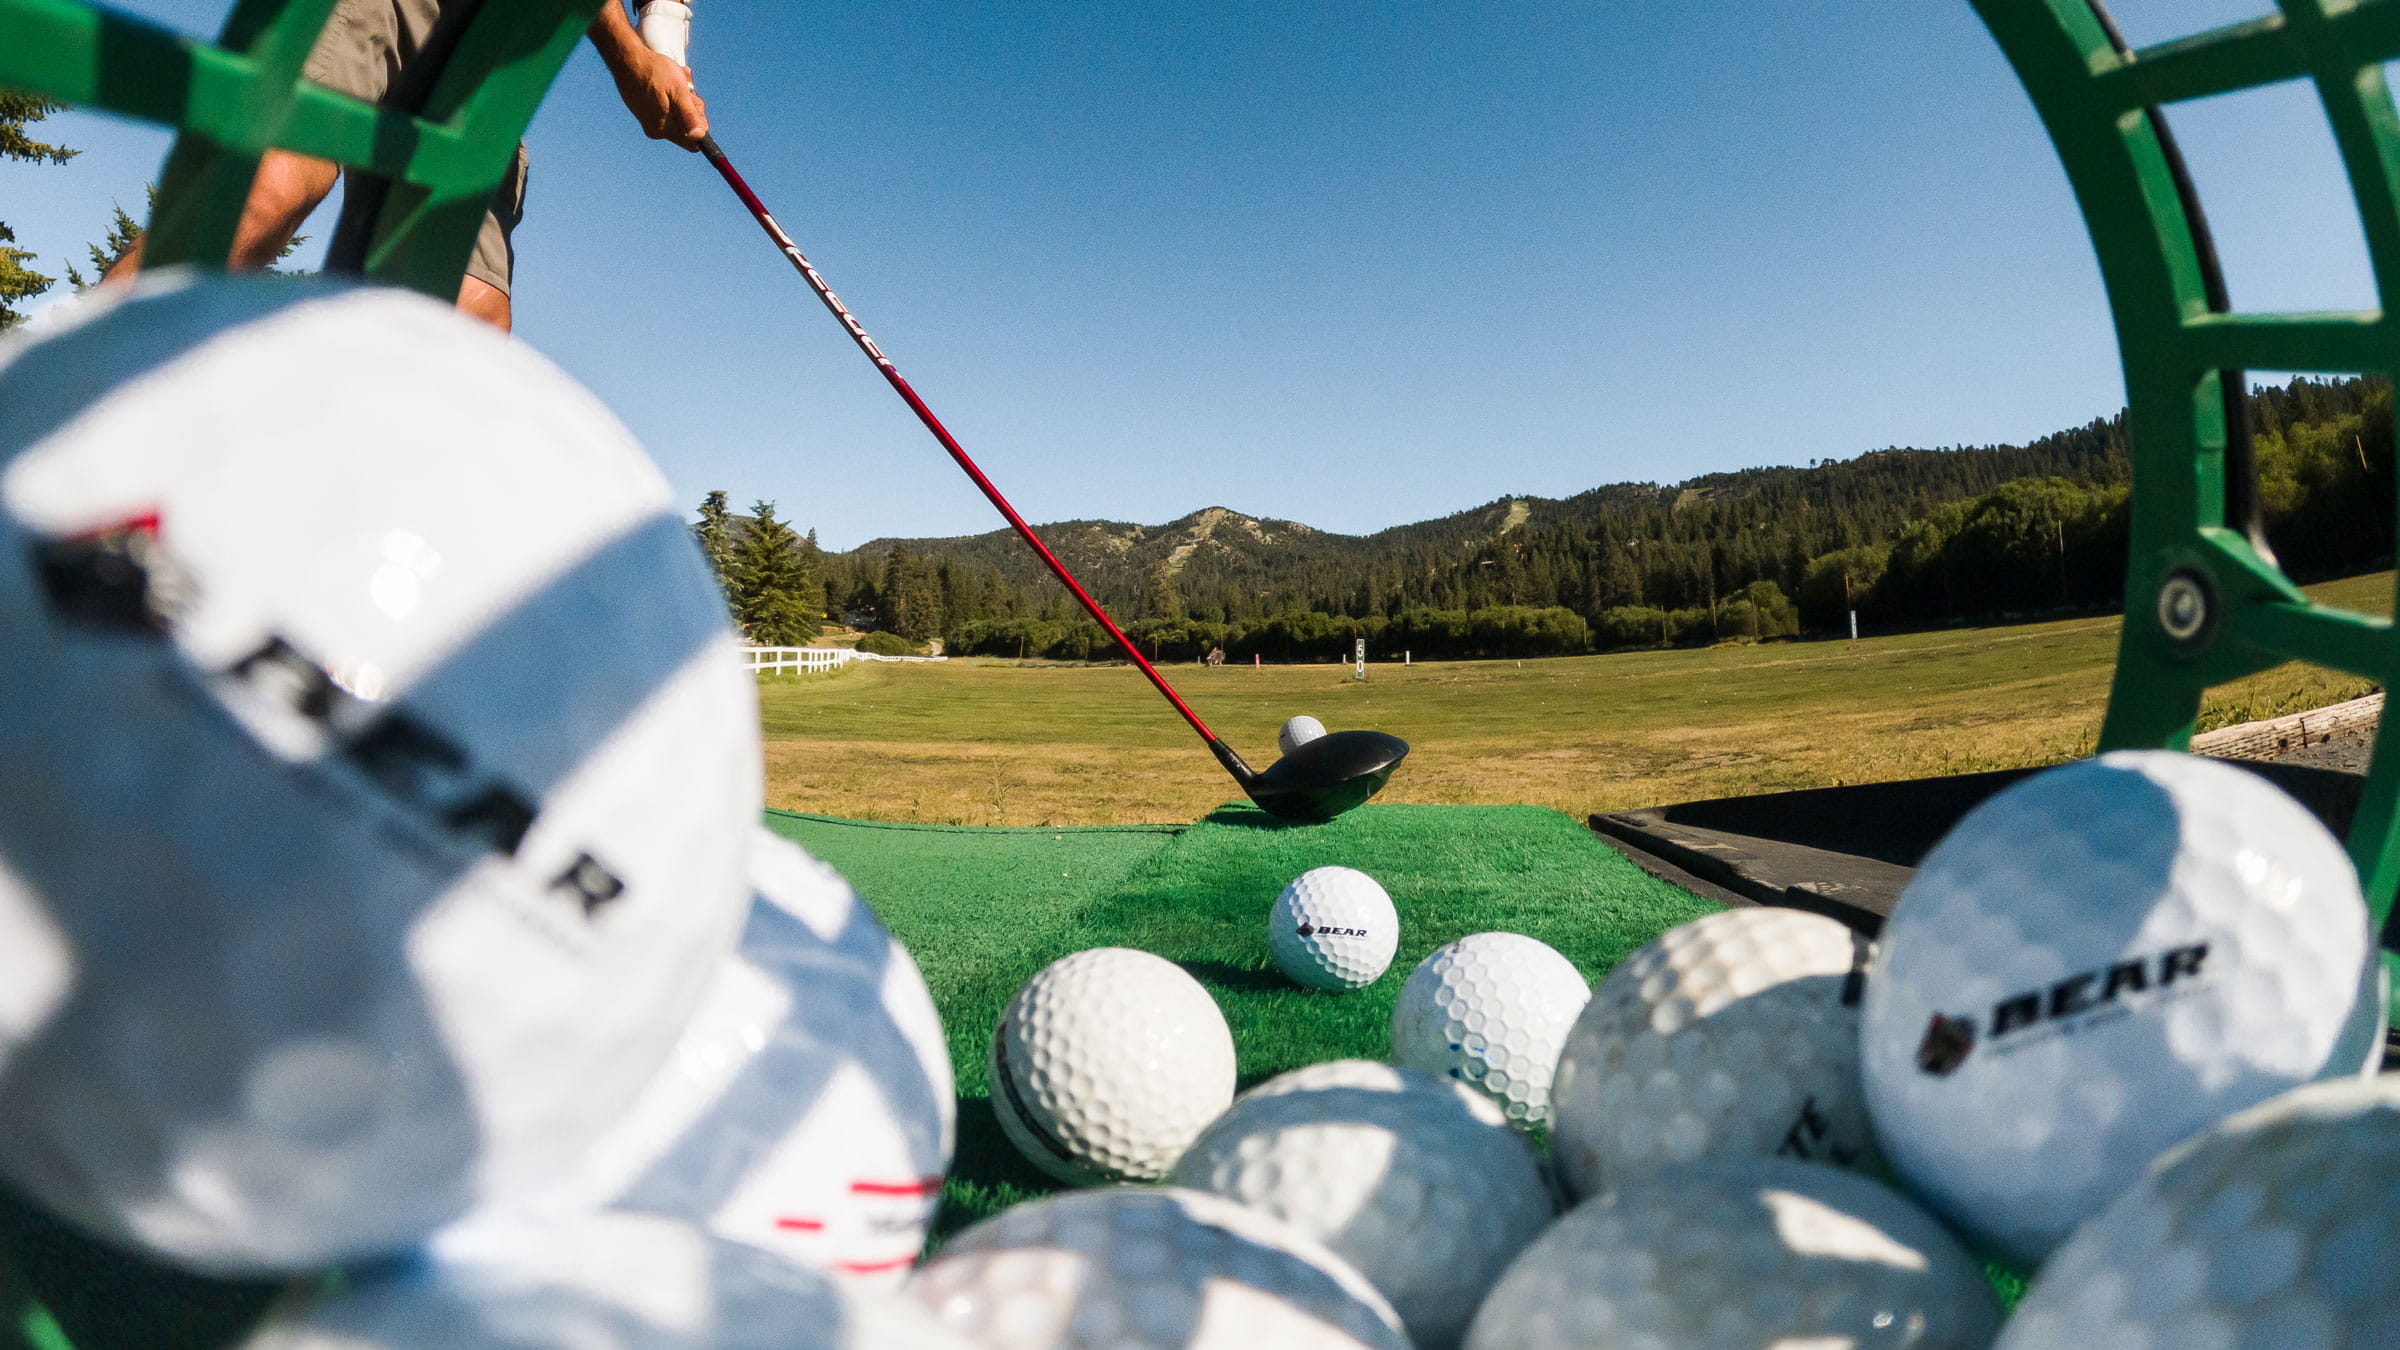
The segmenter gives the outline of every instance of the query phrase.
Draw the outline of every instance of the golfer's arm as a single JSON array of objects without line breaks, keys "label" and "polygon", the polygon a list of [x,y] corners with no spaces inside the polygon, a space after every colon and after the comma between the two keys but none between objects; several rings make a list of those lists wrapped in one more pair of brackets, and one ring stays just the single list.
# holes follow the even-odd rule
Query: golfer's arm
[{"label": "golfer's arm", "polygon": [[631,20],[619,0],[606,0],[586,32],[604,61],[613,71],[621,73],[631,68],[631,58],[645,49]]}]

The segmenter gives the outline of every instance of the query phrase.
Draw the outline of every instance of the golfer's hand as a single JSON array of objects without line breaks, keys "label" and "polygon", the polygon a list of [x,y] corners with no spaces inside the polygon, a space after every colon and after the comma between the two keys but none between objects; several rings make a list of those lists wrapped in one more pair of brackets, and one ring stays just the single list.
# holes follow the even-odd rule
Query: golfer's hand
[{"label": "golfer's hand", "polygon": [[638,47],[610,67],[622,100],[649,138],[673,141],[687,150],[695,150],[708,131],[705,104],[693,86],[688,70],[660,54]]}]

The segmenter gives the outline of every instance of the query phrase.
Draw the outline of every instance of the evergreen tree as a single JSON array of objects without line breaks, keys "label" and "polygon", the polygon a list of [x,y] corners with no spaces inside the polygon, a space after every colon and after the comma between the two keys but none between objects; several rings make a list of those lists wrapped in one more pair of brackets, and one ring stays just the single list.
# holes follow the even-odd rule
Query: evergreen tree
[{"label": "evergreen tree", "polygon": [[[123,210],[121,204],[112,203],[112,219],[102,240],[87,245],[87,255],[94,271],[88,278],[70,262],[66,269],[67,279],[80,292],[98,284],[112,267],[140,243],[143,226]],[[308,235],[296,235],[281,246],[276,255],[278,261],[289,257],[307,242]],[[158,190],[155,183],[144,185],[145,213],[147,217],[156,217]]]},{"label": "evergreen tree", "polygon": [[1147,581],[1144,600],[1144,612],[1149,617],[1159,619],[1176,619],[1184,617],[1184,604],[1173,573],[1163,564],[1151,570]]},{"label": "evergreen tree", "polygon": [[[117,262],[130,252],[141,237],[142,227],[118,204],[112,203],[112,219],[102,240],[87,245],[87,252],[93,271],[88,278],[71,263],[66,268],[67,280],[80,292],[96,285]],[[150,207],[155,208],[156,188],[152,186],[147,189]]]},{"label": "evergreen tree", "polygon": [[[26,133],[27,126],[44,120],[61,106],[26,94],[0,88],[0,158],[39,163],[63,164],[79,151],[33,139]],[[0,330],[11,328],[24,319],[16,305],[48,290],[55,280],[26,266],[34,256],[32,251],[15,247],[16,236],[6,222],[0,222]]]},{"label": "evergreen tree", "polygon": [[762,500],[754,503],[751,527],[733,551],[731,568],[735,612],[753,644],[764,646],[796,646],[817,635],[814,599],[820,585],[812,572],[810,556],[788,524],[776,519],[774,503]]},{"label": "evergreen tree", "polygon": [[929,562],[911,553],[903,543],[895,542],[887,553],[880,595],[880,627],[914,643],[940,635],[943,620],[939,585]]},{"label": "evergreen tree", "polygon": [[731,514],[724,489],[708,492],[697,512],[699,519],[693,527],[694,536],[720,585],[726,592],[730,603],[737,603],[730,573],[733,559],[733,544],[730,525]]}]

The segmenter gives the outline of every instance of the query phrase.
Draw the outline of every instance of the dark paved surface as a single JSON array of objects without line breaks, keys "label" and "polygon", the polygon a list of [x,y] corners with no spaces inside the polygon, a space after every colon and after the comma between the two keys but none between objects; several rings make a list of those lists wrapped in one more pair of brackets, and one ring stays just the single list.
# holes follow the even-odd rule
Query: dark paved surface
[{"label": "dark paved surface", "polygon": [[[2027,769],[1720,799],[1592,816],[1590,826],[1614,846],[1655,874],[1686,885],[1666,868],[1707,883],[1710,898],[1792,906],[1830,915],[1871,936],[1877,932],[1919,861],[1961,816],[1994,793],[2036,771]],[[2296,761],[2225,761],[2267,778],[2313,811],[2338,836],[2346,834],[2364,778],[2358,773]],[[2341,752],[2342,737],[2321,748],[2331,755]]]}]

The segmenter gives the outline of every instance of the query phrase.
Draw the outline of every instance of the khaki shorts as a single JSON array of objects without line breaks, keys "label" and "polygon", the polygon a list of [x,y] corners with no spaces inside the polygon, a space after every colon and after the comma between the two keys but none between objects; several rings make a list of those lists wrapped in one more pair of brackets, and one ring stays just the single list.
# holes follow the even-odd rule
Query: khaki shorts
[{"label": "khaki shorts", "polygon": [[[310,81],[369,102],[379,102],[404,66],[415,55],[431,31],[441,8],[440,0],[339,0],[303,70]],[[507,294],[513,271],[513,230],[522,218],[529,164],[525,148],[520,142],[478,234],[466,273]]]}]

